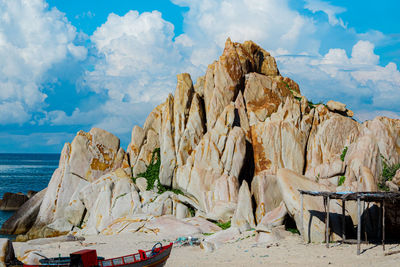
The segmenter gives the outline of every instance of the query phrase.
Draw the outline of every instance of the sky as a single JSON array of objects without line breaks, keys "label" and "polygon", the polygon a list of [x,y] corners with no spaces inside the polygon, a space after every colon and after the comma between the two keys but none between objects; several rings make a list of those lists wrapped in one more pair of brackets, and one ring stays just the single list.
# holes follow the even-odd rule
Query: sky
[{"label": "sky", "polygon": [[355,118],[360,122],[379,116],[400,118],[400,19],[397,13],[400,8],[400,1],[392,0],[373,1],[369,0],[232,0],[228,1],[206,0],[165,0],[159,1],[107,0],[0,0],[0,153],[59,153],[65,142],[71,142],[79,130],[89,131],[93,127],[100,127],[113,133],[120,138],[122,147],[126,148],[130,140],[132,127],[143,124],[150,111],[176,89],[176,74],[186,72],[191,74],[193,81],[205,73],[208,65],[219,58],[228,37],[237,42],[252,40],[268,51],[276,58],[281,74],[290,77],[299,84],[302,94],[314,102],[326,102],[332,99],[345,103],[355,112]]}]

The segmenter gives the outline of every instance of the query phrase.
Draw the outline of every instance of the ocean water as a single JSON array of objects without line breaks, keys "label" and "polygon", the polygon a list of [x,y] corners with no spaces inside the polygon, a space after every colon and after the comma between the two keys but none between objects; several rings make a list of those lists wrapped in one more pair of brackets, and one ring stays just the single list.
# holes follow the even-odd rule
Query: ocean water
[{"label": "ocean water", "polygon": [[[19,192],[26,193],[30,190],[39,191],[47,187],[49,181],[54,171],[58,166],[60,154],[10,154],[0,153],[0,193],[1,199],[5,192],[11,192],[15,193]],[[0,225],[10,217],[14,212],[8,212],[0,211]]]}]

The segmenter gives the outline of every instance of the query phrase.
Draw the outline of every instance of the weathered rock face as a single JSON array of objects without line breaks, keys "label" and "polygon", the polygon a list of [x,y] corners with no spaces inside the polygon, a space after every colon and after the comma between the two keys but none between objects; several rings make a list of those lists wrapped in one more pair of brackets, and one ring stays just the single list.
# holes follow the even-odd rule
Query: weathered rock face
[{"label": "weathered rock face", "polygon": [[132,169],[132,173],[133,177],[137,177],[138,174],[145,172],[151,161],[153,152],[155,149],[160,147],[159,140],[159,135],[161,128],[161,121],[162,111],[165,105],[165,103],[159,105],[150,113],[145,122],[143,128],[135,126],[132,131],[131,141],[128,147],[127,151],[129,155],[130,162],[130,166]]},{"label": "weathered rock face", "polygon": [[39,232],[42,233],[40,229],[58,220],[65,221],[65,210],[69,203],[73,194],[79,189],[90,183],[95,181],[101,176],[118,168],[129,166],[124,156],[125,152],[119,146],[119,139],[110,133],[94,127],[90,132],[86,133],[82,131],[79,132],[71,144],[66,144],[62,150],[59,166],[53,174],[44,197],[36,221],[28,236],[35,237],[37,232],[40,237]]},{"label": "weathered rock face", "polygon": [[251,73],[246,76],[244,95],[243,94],[246,104],[248,117],[251,126],[258,122],[262,122],[273,113],[277,111],[279,106],[284,102],[287,97],[293,98],[293,95],[287,82],[276,77],[270,77],[255,73]]},{"label": "weathered rock face", "polygon": [[373,120],[364,122],[360,127],[360,133],[356,141],[350,146],[346,155],[345,162],[347,166],[346,173],[346,184],[349,186],[353,185],[354,190],[356,190],[356,183],[361,177],[361,171],[363,167],[368,168],[374,178],[374,184],[377,184],[378,180],[381,176],[383,165],[383,159],[390,165],[400,163],[400,120],[386,118],[384,117],[378,117]]},{"label": "weathered rock face", "polygon": [[[243,164],[246,149],[245,146],[245,135],[242,129],[238,127],[233,127],[233,123],[235,115],[233,103],[226,107],[216,123],[214,128],[205,134],[198,145],[187,160],[186,164],[177,169],[175,187],[182,190],[196,199],[204,212],[209,213],[213,213],[213,207],[219,200],[227,203],[236,201],[235,196],[237,195],[238,185],[237,179]],[[229,176],[218,181],[223,174]],[[216,196],[224,196],[224,199],[214,198]],[[219,192],[219,190],[230,190],[227,192]]]},{"label": "weathered rock face", "polygon": [[[104,175],[93,183],[87,185],[79,191],[76,199],[72,199],[68,209],[67,207],[65,217],[69,219],[70,224],[76,226],[80,226],[85,229],[85,234],[97,234],[103,230],[115,219],[129,216],[135,214],[140,207],[140,198],[131,179],[122,169],[119,169],[114,172]],[[79,203],[80,201],[83,205],[83,210],[81,205],[78,206],[74,203]],[[87,215],[83,214],[85,209],[87,210]],[[80,217],[75,215],[80,213]],[[85,218],[81,217],[85,215]]]},{"label": "weathered rock face", "polygon": [[166,103],[162,111],[162,120],[160,136],[160,146],[161,162],[159,178],[162,185],[171,186],[173,176],[176,164],[176,159],[174,139],[174,128],[173,130],[174,122],[174,97],[170,94],[167,99]]},{"label": "weathered rock face", "polygon": [[242,44],[234,43],[228,38],[226,42],[224,51],[219,60],[210,65],[206,72],[204,84],[204,96],[208,130],[212,129],[218,118],[228,104],[235,99],[236,95],[243,86],[245,73],[256,72],[271,76],[275,76],[279,74],[275,60],[269,53],[250,41]]},{"label": "weathered rock face", "polygon": [[187,159],[191,154],[197,145],[200,141],[205,131],[205,116],[203,108],[202,101],[203,101],[197,93],[193,97],[186,125],[186,127],[183,132],[178,143],[179,145],[178,149],[176,153],[177,159],[177,166],[183,166],[186,162]]},{"label": "weathered rock face", "polygon": [[305,171],[305,176],[312,178],[322,179],[344,174],[345,168],[344,160],[341,159],[342,154],[345,156],[347,149],[357,138],[359,134],[359,124],[355,121],[349,118],[328,111],[323,105],[319,105],[314,113],[313,124],[307,146],[307,159]]},{"label": "weathered rock face", "polygon": [[272,114],[271,117],[266,118],[264,122],[259,122],[251,126],[252,143],[254,151],[255,170],[256,174],[262,171],[267,171],[267,173],[272,175],[276,174],[277,170],[281,168],[288,168],[300,174],[303,173],[306,147],[310,128],[311,128],[313,109],[310,114],[301,114],[301,102],[291,98],[287,98],[286,102],[278,108],[277,112]]},{"label": "weathered rock face", "polygon": [[269,175],[267,171],[261,171],[258,175],[254,176],[252,181],[251,188],[252,195],[253,195],[257,206],[256,207],[255,215],[256,223],[260,223],[261,219],[270,211],[279,206],[282,200],[282,196],[277,184],[276,175]]}]

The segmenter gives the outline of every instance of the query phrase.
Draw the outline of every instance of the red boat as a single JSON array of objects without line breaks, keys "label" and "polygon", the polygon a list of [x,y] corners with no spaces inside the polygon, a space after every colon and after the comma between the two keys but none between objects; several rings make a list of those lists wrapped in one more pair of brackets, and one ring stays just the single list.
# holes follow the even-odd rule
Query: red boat
[{"label": "red boat", "polygon": [[70,257],[46,258],[40,260],[41,265],[28,265],[24,264],[23,266],[29,267],[50,266],[48,267],[61,266],[86,267],[110,267],[115,266],[138,267],[145,267],[143,266],[153,267],[164,266],[171,252],[173,243],[171,243],[163,247],[161,243],[156,243],[152,249],[147,251],[139,250],[138,253],[120,257],[108,259],[97,257],[97,252],[94,250],[87,249],[75,252],[70,254]]}]

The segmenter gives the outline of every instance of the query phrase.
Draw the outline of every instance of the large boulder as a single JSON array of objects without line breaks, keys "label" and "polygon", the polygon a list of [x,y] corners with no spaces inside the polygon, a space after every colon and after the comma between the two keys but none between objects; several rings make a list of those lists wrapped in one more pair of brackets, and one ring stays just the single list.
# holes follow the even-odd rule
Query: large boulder
[{"label": "large boulder", "polygon": [[238,227],[242,233],[243,232],[255,227],[251,195],[247,182],[244,180],[239,190],[238,200],[238,204],[234,214],[232,218],[231,223],[232,227]]},{"label": "large boulder", "polygon": [[[77,210],[73,208],[67,209],[65,217],[70,219],[69,221],[72,226],[80,226],[82,229],[81,234],[98,234],[110,225],[112,221],[119,218],[128,217],[139,212],[141,203],[138,192],[130,177],[121,169],[117,169],[116,171],[105,175],[101,177],[94,182],[87,185],[80,190],[79,189],[78,199],[73,199],[70,204],[70,207],[75,207],[74,202],[81,202],[87,211],[87,213],[83,219],[84,213],[82,212],[79,218],[70,214],[76,214],[76,210],[83,211],[80,205]],[[79,220],[72,220],[76,218]],[[77,223],[83,223],[80,225]]]},{"label": "large boulder", "polygon": [[235,48],[235,44],[228,39],[225,44],[225,48],[219,60],[210,65],[209,66],[206,72],[204,86],[204,98],[207,122],[207,130],[211,130],[214,126],[218,118],[228,104],[233,101],[236,94],[238,93],[240,85],[244,76],[239,56]]},{"label": "large boulder", "polygon": [[256,228],[256,231],[261,232],[271,232],[271,229],[275,227],[283,225],[284,223],[285,218],[287,214],[287,210],[285,205],[283,201],[282,201],[279,206],[271,211],[267,212],[266,214],[261,220],[258,224]]},{"label": "large boulder", "polygon": [[43,227],[56,222],[58,228],[67,228],[69,224],[65,224],[65,212],[75,191],[82,188],[89,183],[94,182],[103,175],[119,168],[123,168],[130,173],[130,170],[124,150],[119,145],[119,139],[112,134],[101,129],[93,128],[88,133],[81,131],[76,136],[71,144],[66,143],[62,151],[59,166],[53,174],[44,197],[36,220],[32,228],[28,234],[30,238],[42,237],[48,234],[53,236],[65,233],[67,231],[58,231],[55,229],[46,231],[42,231]]},{"label": "large boulder", "polygon": [[[277,175],[277,182],[289,214],[295,220],[297,227],[305,241],[318,242],[325,242],[325,222],[326,214],[323,203],[322,197],[304,196],[303,205],[303,218],[301,218],[301,199],[299,189],[311,191],[333,191],[334,187],[329,187],[317,183],[288,169],[279,169]],[[341,223],[340,216],[330,216],[330,228],[329,233],[331,241],[339,240],[341,232]],[[332,213],[341,214],[341,203],[336,200],[330,200],[330,212]]]},{"label": "large boulder", "polygon": [[187,124],[192,101],[194,93],[193,83],[189,74],[187,73],[177,74],[177,84],[174,96],[173,110],[174,124],[174,137],[175,149],[176,147],[175,153],[178,154],[178,150],[180,146],[182,136],[186,128],[186,124]]},{"label": "large boulder", "polygon": [[4,193],[3,197],[0,201],[0,210],[5,211],[15,211],[19,209],[28,199],[28,198],[25,194],[19,193],[13,193],[7,192],[5,193]]},{"label": "large boulder", "polygon": [[26,202],[1,226],[0,233],[3,234],[15,235],[24,234],[29,230],[35,221],[44,197],[45,193],[46,193],[46,189],[45,189],[37,193]]}]

